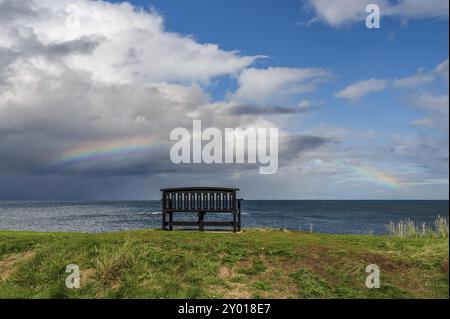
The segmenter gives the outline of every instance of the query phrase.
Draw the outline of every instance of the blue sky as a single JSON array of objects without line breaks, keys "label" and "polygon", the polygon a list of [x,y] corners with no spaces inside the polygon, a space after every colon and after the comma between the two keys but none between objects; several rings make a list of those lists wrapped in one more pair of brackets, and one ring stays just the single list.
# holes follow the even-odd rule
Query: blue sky
[{"label": "blue sky", "polygon": [[[263,68],[275,66],[298,68],[311,67],[323,67],[332,70],[336,76],[335,80],[311,93],[307,98],[325,100],[326,110],[308,118],[308,122],[301,125],[316,125],[321,122],[331,123],[358,128],[382,129],[390,132],[411,131],[410,123],[422,112],[405,106],[404,92],[388,91],[362,100],[363,107],[351,106],[351,112],[347,111],[349,107],[346,101],[333,97],[335,92],[354,82],[372,78],[386,78],[393,79],[411,76],[420,69],[431,70],[448,58],[448,19],[443,18],[421,19],[412,19],[406,22],[394,17],[383,17],[381,29],[366,29],[364,21],[336,28],[322,23],[316,23],[309,26],[303,25],[313,17],[312,9],[306,7],[304,2],[297,0],[287,0],[281,5],[279,1],[271,0],[264,1],[252,0],[211,1],[205,0],[182,1],[176,0],[156,0],[152,1],[130,1],[136,6],[156,11],[164,17],[166,30],[192,36],[201,43],[215,43],[225,50],[237,50],[246,55],[263,55],[268,57],[257,62],[257,66]],[[234,88],[237,84],[227,76],[214,82],[208,91],[216,98],[221,99],[227,91]],[[433,84],[432,90],[440,94],[448,91],[445,83]],[[297,100],[293,99],[290,103],[295,104]]]},{"label": "blue sky", "polygon": [[[0,0],[0,139],[0,199],[137,199],[158,198],[160,187],[183,186],[186,179],[197,185],[238,186],[246,198],[303,199],[448,199],[448,99],[448,46],[449,28],[447,0],[377,0],[283,0],[200,0],[102,1],[80,0],[26,0],[19,2]],[[262,177],[251,167],[174,167],[168,157],[169,132],[177,126],[189,127],[194,117],[213,127],[254,127],[272,125],[279,128],[283,136],[278,174]],[[365,6],[370,3],[379,4],[381,11],[381,29],[367,29]],[[143,141],[143,136],[152,144],[130,153],[126,146],[129,141]],[[242,105],[251,105],[253,114],[242,112]],[[75,13],[79,20],[75,28],[69,24]],[[70,158],[63,164],[54,165],[60,158]]]}]

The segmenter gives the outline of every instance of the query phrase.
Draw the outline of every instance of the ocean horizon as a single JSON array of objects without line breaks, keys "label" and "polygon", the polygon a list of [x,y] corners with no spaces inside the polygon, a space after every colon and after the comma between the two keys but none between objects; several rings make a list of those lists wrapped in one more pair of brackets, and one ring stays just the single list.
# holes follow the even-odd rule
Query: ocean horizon
[{"label": "ocean horizon", "polygon": [[[242,205],[242,228],[270,228],[295,230],[334,234],[366,234],[383,235],[387,234],[387,223],[410,219],[420,224],[432,225],[438,216],[449,217],[449,200],[243,200]],[[136,200],[132,201],[122,200],[96,201],[8,201],[2,200],[0,204],[0,230],[15,230],[65,232],[108,232],[144,229],[153,229],[161,227],[161,200]],[[196,214],[177,213],[173,219],[178,220],[195,220]],[[210,213],[206,215],[206,220],[212,217],[216,220],[229,220],[229,215]]]}]

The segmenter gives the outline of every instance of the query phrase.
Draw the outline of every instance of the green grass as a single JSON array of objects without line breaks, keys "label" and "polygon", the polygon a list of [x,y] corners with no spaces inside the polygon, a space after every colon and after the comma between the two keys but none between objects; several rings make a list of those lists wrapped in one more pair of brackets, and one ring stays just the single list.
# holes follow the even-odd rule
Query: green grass
[{"label": "green grass", "polygon": [[[228,233],[166,232],[155,230],[92,234],[72,233],[45,233],[0,231],[0,298],[344,298],[449,298],[448,269],[448,239],[430,235],[410,238],[354,235],[328,235],[276,230],[249,230],[236,234]],[[370,264],[378,264],[381,270],[381,289],[369,289],[365,287],[365,267]],[[66,267],[69,263],[79,265],[81,272],[81,289],[69,289],[65,287]]]}]

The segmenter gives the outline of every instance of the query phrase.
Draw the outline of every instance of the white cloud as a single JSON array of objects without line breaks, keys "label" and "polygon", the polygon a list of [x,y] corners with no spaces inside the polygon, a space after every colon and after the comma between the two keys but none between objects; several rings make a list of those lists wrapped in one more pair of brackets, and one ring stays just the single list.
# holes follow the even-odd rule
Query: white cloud
[{"label": "white cloud", "polygon": [[389,82],[388,80],[380,79],[371,79],[357,82],[348,86],[336,94],[337,97],[343,98],[351,101],[355,101],[370,93],[374,92],[378,92],[384,90],[388,86]]},{"label": "white cloud", "polygon": [[387,15],[392,16],[397,16],[403,18],[421,18],[432,17],[430,18],[449,17],[449,0],[400,0],[394,4],[390,2],[384,5],[385,9]]},{"label": "white cloud", "polygon": [[448,82],[449,80],[449,60],[447,59],[438,65],[435,70],[435,73],[442,77]]},{"label": "white cloud", "polygon": [[[1,0],[0,5],[6,7],[1,14],[5,15],[4,22],[0,26],[0,45],[15,50],[30,50],[29,41],[42,47],[59,46],[85,38],[98,41],[90,54],[76,54],[79,52],[69,52],[61,57],[61,61],[71,69],[89,72],[95,80],[119,83],[128,83],[138,80],[150,82],[155,81],[206,81],[216,76],[238,73],[255,61],[256,57],[241,56],[238,52],[221,50],[216,44],[204,44],[194,41],[191,37],[165,31],[163,18],[158,13],[134,9],[129,3],[115,4],[102,1],[74,0],[26,1],[17,5],[13,11],[11,1]],[[69,4],[76,6],[79,19],[79,28],[66,24],[69,15],[64,11]],[[8,13],[11,19],[6,20]],[[17,8],[22,8],[20,12]]]},{"label": "white cloud", "polygon": [[449,95],[436,95],[429,93],[421,93],[423,94],[416,95],[410,99],[410,105],[417,108],[425,111],[428,115],[426,118],[420,119],[412,123],[415,125],[434,127],[441,129],[448,132],[449,124]]},{"label": "white cloud", "polygon": [[448,17],[449,5],[448,0],[400,0],[395,2],[386,0],[375,1],[369,0],[342,0],[338,1],[332,0],[308,0],[308,4],[312,7],[316,15],[315,19],[322,21],[334,27],[338,27],[346,24],[364,21],[367,15],[365,9],[368,4],[375,3],[380,6],[382,16],[397,17],[403,19],[426,18],[433,18]]},{"label": "white cloud", "polygon": [[411,76],[403,78],[395,79],[392,83],[394,87],[399,88],[412,88],[428,84],[434,81],[435,79],[434,75],[422,71],[422,70],[417,73]]},{"label": "white cloud", "polygon": [[441,78],[448,80],[449,69],[448,60],[445,60],[434,69],[430,71],[428,71],[421,69],[416,73],[410,76],[399,78],[393,80],[387,79],[373,79],[360,81],[349,85],[335,95],[335,96],[346,99],[350,101],[355,101],[370,93],[383,91],[385,89],[390,86],[396,89],[411,89],[425,86],[435,81],[439,78]]},{"label": "white cloud", "polygon": [[436,66],[436,68],[430,71],[428,71],[421,69],[415,74],[411,76],[394,80],[393,82],[393,86],[399,88],[413,88],[422,86],[431,83],[437,79],[441,78],[448,81],[449,75],[449,60],[447,59]]},{"label": "white cloud", "polygon": [[238,81],[239,87],[233,98],[262,102],[269,99],[274,95],[291,95],[309,92],[315,89],[318,84],[331,78],[331,72],[325,69],[317,68],[307,68],[303,69],[297,68],[291,68],[271,67],[267,69],[261,69],[249,68],[244,70],[240,75]]},{"label": "white cloud", "polygon": [[313,102],[309,100],[303,100],[299,102],[298,107],[302,109],[308,109],[312,107],[313,106]]},{"label": "white cloud", "polygon": [[426,86],[440,79],[448,82],[448,60],[445,60],[432,70],[428,71],[424,70],[420,70],[414,75],[402,78],[392,80],[386,79],[380,80],[374,79],[357,82],[348,86],[336,94],[337,97],[344,98],[351,102],[357,101],[364,96],[373,92],[379,92],[390,86],[395,89],[420,89],[420,93],[412,91],[406,100],[409,105],[425,113],[424,117],[416,120],[412,121],[411,125],[416,126],[421,126],[433,128],[448,132],[449,124],[449,98],[448,91],[444,94],[431,93],[426,91]]},{"label": "white cloud", "polygon": [[314,9],[316,16],[316,21],[319,20],[327,23],[332,26],[339,26],[346,23],[351,22],[361,21],[366,13],[365,12],[365,7],[369,4],[374,2],[370,0],[342,0],[338,1],[328,0],[308,0],[310,6]]}]

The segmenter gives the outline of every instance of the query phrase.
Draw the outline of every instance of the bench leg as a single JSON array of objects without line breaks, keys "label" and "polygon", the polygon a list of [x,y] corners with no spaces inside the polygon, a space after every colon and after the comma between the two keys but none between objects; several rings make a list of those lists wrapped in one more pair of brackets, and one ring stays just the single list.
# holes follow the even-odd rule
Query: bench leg
[{"label": "bench leg", "polygon": [[162,212],[162,230],[167,230],[166,225],[166,212]]},{"label": "bench leg", "polygon": [[241,230],[241,214],[242,213],[238,212],[238,232],[242,231]]},{"label": "bench leg", "polygon": [[233,213],[233,232],[235,233],[237,230],[237,218],[236,213]]},{"label": "bench leg", "polygon": [[200,231],[204,231],[204,214],[203,212],[199,212],[199,229]]},{"label": "bench leg", "polygon": [[169,214],[169,230],[172,231],[173,229],[172,223],[173,221],[173,214],[171,211]]}]

